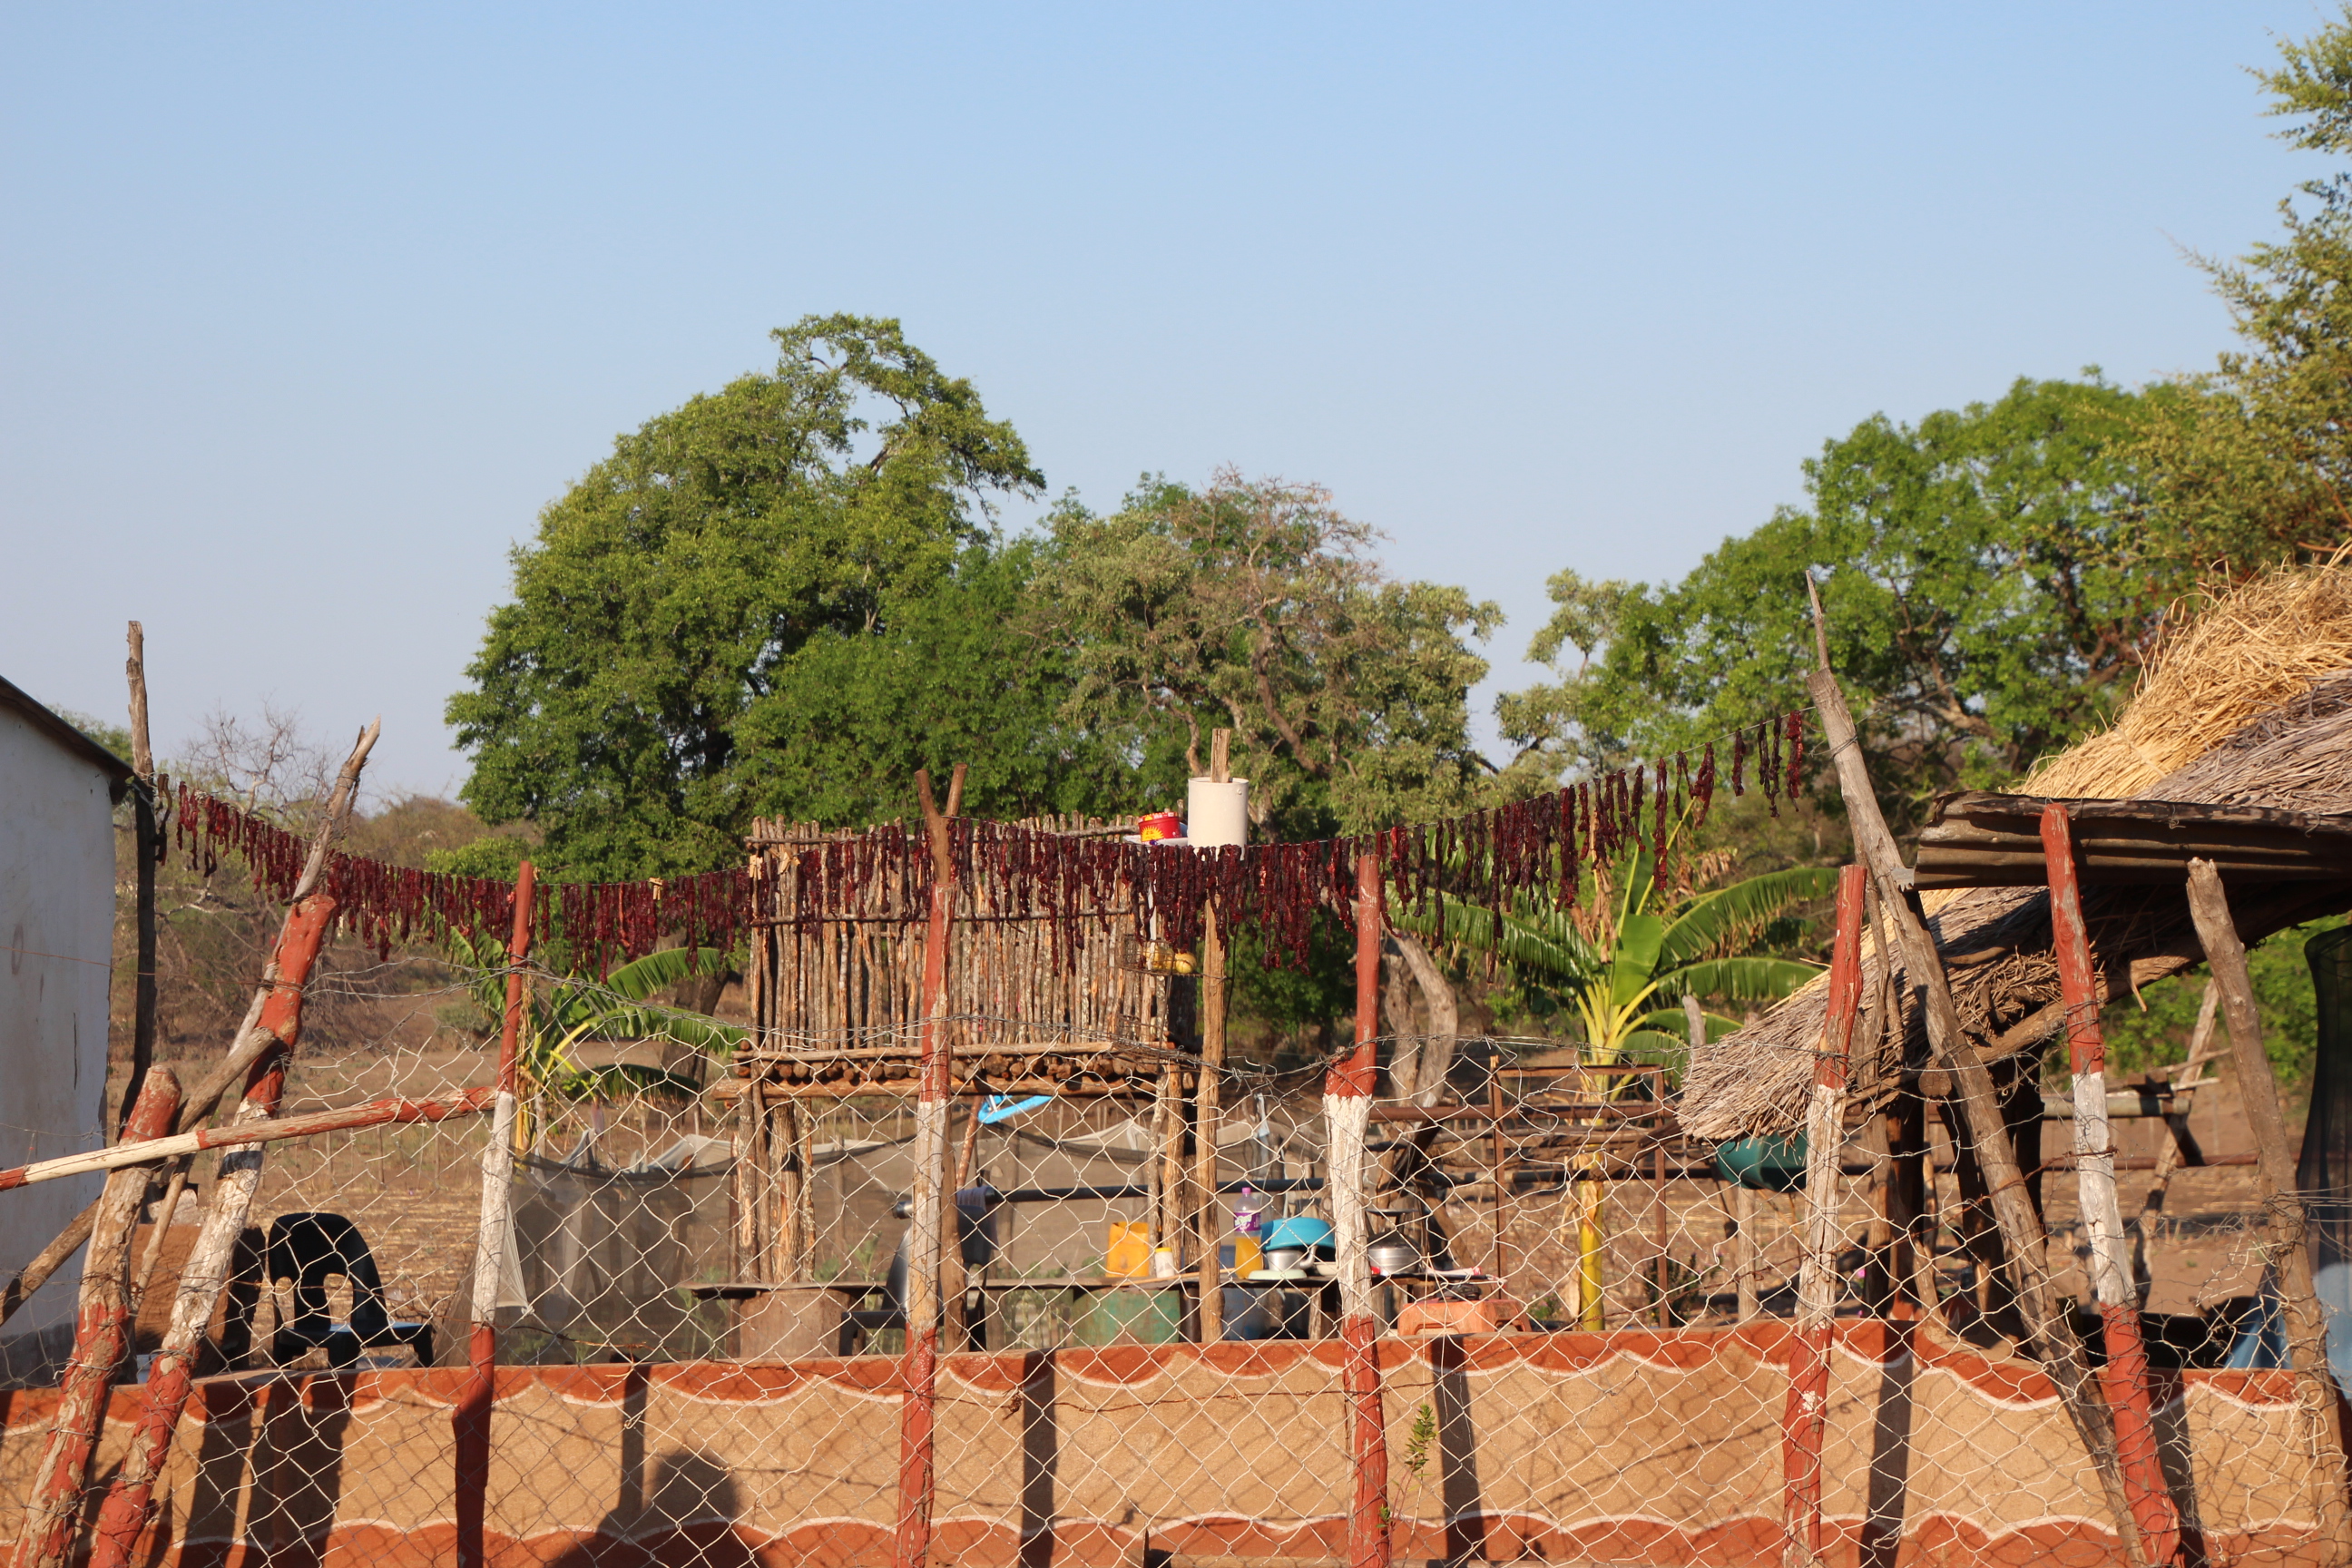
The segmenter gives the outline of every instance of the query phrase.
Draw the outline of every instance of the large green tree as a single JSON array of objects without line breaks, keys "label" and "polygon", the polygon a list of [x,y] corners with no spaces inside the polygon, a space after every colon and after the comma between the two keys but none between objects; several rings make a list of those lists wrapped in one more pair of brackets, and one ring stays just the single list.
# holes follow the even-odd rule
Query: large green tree
[{"label": "large green tree", "polygon": [[1472,794],[1485,764],[1470,742],[1466,693],[1488,668],[1465,640],[1491,634],[1500,611],[1454,587],[1389,578],[1371,553],[1377,531],[1342,514],[1323,488],[1222,472],[1202,489],[1149,478],[1117,512],[1102,517],[1066,502],[1055,515],[1028,625],[1040,647],[1068,660],[1076,676],[1063,711],[1069,724],[1132,734],[1147,776],[1166,790],[1205,770],[1209,731],[1233,730],[1235,773],[1252,779],[1255,802],[1275,815],[1286,837],[1339,827],[1352,830],[1456,808]]},{"label": "large green tree", "polygon": [[[947,375],[890,321],[833,315],[777,331],[778,363],[646,423],[541,514],[536,539],[514,552],[514,601],[493,610],[486,640],[447,715],[475,763],[463,796],[488,822],[529,820],[544,833],[543,858],[563,874],[620,879],[721,866],[740,858],[741,830],[753,813],[859,817],[904,795],[904,779],[874,776],[909,759],[943,763],[957,745],[1029,746],[1029,734],[981,725],[933,730],[940,749],[754,757],[753,749],[812,746],[815,715],[864,700],[850,727],[922,734],[929,690],[881,712],[891,685],[874,674],[968,634],[929,608],[934,595],[1001,604],[1005,592],[991,561],[990,497],[1036,492],[1043,481],[1012,426],[990,416],[970,382]],[[1009,765],[999,773],[1028,787],[1035,774]]]},{"label": "large green tree", "polygon": [[2147,527],[2143,480],[2131,455],[2149,397],[2097,380],[2017,383],[2000,401],[1932,414],[1913,426],[1874,416],[1804,466],[1811,506],[1784,509],[1754,532],[1727,541],[1680,583],[1656,587],[1589,584],[1570,572],[1552,580],[1559,615],[1537,641],[1537,657],[1579,648],[1580,666],[1499,705],[1506,730],[1552,773],[1688,744],[1804,702],[1803,677],[1813,658],[1804,574],[1819,579],[1837,669],[1870,699],[1860,721],[1876,774],[1897,795],[1916,796],[1969,779],[2008,778],[2111,713],[2128,691],[2168,603],[2193,579],[2199,563],[2173,539]]},{"label": "large green tree", "polygon": [[2289,553],[2329,552],[2352,534],[2352,174],[2341,165],[2352,153],[2352,6],[2305,39],[2282,41],[2280,64],[2256,76],[2270,97],[2269,113],[2294,122],[2279,133],[2291,146],[2336,161],[2336,173],[2306,183],[2280,205],[2281,234],[2234,262],[2202,261],[2232,314],[2242,346],[2221,356],[2213,373],[2183,380],[2165,418],[2152,424],[2144,451],[2168,524],[2193,535],[2203,556],[2242,574]]}]

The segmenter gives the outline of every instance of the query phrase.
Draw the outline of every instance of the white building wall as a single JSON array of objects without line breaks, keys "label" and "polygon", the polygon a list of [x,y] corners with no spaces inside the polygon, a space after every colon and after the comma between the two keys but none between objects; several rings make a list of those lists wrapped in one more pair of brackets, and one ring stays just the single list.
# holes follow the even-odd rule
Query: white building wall
[{"label": "white building wall", "polygon": [[[0,707],[0,1168],[102,1145],[116,850],[107,775],[5,707]],[[94,1174],[0,1194],[0,1279],[12,1275],[98,1194],[103,1179]],[[4,1332],[11,1338],[72,1321],[79,1280],[79,1258],[9,1321]]]}]

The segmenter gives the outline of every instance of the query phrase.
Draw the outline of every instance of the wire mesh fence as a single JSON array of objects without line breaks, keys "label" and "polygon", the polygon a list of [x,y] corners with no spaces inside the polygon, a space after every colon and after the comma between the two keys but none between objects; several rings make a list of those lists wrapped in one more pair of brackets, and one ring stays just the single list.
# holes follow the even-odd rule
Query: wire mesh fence
[{"label": "wire mesh fence", "polygon": [[[485,1505],[487,1553],[497,1562],[891,1560],[908,1493],[909,1198],[916,1185],[915,1025],[755,1038],[732,1060],[682,1063],[657,1045],[608,1044],[598,1072],[524,1082],[496,1320],[499,1372]],[[1322,1071],[1223,1070],[1213,1163],[1192,1145],[1202,1063],[1178,1043],[954,1016],[942,1352],[932,1404],[930,1552],[936,1561],[1026,1563],[1342,1557],[1365,1465],[1342,1318]],[[1365,1160],[1385,1546],[1412,1561],[1778,1562],[1785,1545],[1790,1327],[1804,1193],[1788,1187],[1785,1150],[1725,1155],[1679,1137],[1661,1063],[1587,1061],[1528,1041],[1459,1039],[1440,1084],[1374,1103]],[[488,1117],[476,1115],[276,1143],[137,1560],[299,1562],[359,1552],[457,1562],[451,1415],[463,1370]],[[2116,1542],[2088,1463],[2046,1379],[2007,1340],[1971,1241],[1971,1199],[1948,1138],[1923,1141],[1915,1215],[1891,1211],[1904,1146],[1864,1131],[1846,1148],[1837,1194],[1842,1292],[1826,1415],[1824,1510],[1841,1557],[2116,1561]],[[2190,1172],[2148,1245],[2198,1252],[2220,1297],[2150,1316],[2167,1474],[2197,1551],[2212,1562],[2312,1555],[2341,1471],[2331,1419],[2284,1368],[2260,1287],[2268,1231],[2232,1166]],[[492,1054],[473,1044],[331,1052],[297,1059],[285,1109],[446,1095],[489,1080]],[[189,1197],[133,1247],[145,1276],[137,1352],[150,1352],[211,1183],[201,1164]],[[5,1394],[0,1504],[20,1516],[55,1395],[36,1387]],[[127,1366],[84,1493],[92,1518],[118,1470],[142,1392]],[[2074,1240],[2061,1170],[2044,1173],[2054,1266]],[[1217,1337],[1202,1343],[1202,1254],[1214,1248]]]}]

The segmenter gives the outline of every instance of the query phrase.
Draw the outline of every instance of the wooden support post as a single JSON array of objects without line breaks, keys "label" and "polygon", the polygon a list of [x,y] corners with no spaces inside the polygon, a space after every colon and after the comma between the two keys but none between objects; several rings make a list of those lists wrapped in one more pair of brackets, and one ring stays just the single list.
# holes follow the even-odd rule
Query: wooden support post
[{"label": "wooden support post", "polygon": [[1827,660],[1825,634],[1816,596],[1814,609],[1820,665],[1807,679],[1822,721],[1857,847],[1895,929],[1908,983],[1923,995],[1929,1047],[1952,1077],[1989,1188],[1988,1198],[2007,1247],[2007,1261],[2032,1349],[2050,1378],[2093,1463],[2128,1563],[2144,1568],[2147,1560],[2126,1492],[2108,1413],[2098,1398],[2071,1324],[2052,1298],[2043,1256],[2045,1240],[2014,1157],[1992,1079],[1961,1022],[1937,949],[1910,886],[1910,878],[1870,784],[1853,720]]},{"label": "wooden support post", "polygon": [[122,1104],[122,1120],[126,1122],[153,1058],[157,1016],[157,947],[156,871],[162,847],[155,798],[155,774],[150,738],[148,695],[143,668],[143,627],[135,620],[128,623],[126,671],[134,782],[131,790],[135,868],[133,1034],[131,1069]]},{"label": "wooden support post", "polygon": [[2114,1420],[2116,1446],[2129,1503],[2151,1563],[2175,1562],[2181,1545],[2179,1518],[2163,1476],[2129,1247],[2116,1192],[2096,974],[2087,942],[2067,809],[2053,802],[2042,816],[2051,915],[2065,1016],[2074,1107],[2074,1139],[2079,1207],[2089,1242],[2089,1273],[2102,1323],[2106,1358],[2098,1379]]},{"label": "wooden support post", "polygon": [[2242,1107],[2256,1142],[2258,1196],[2271,1223],[2267,1258],[2281,1302],[2287,1348],[2300,1398],[2314,1432],[2314,1478],[2325,1549],[2331,1563],[2352,1561],[2352,1519],[2347,1519],[2345,1493],[2346,1458],[2338,1401],[2327,1358],[2326,1317],[2315,1294],[2306,1238],[2306,1215],[2295,1185],[2295,1165],[2273,1075],[2262,1042],[2259,1015],[2245,958],[2219,873],[2210,861],[2193,858],[2189,862],[2189,904],[2220,997],[2231,1040],[2231,1063]]},{"label": "wooden support post", "polygon": [[[37,1469],[12,1568],[66,1568],[81,1514],[85,1483],[115,1373],[130,1349],[131,1318],[127,1292],[131,1245],[152,1174],[152,1166],[119,1168],[107,1179],[84,1264],[73,1353],[61,1384],[59,1402]],[[128,1142],[152,1139],[169,1131],[180,1104],[180,1087],[167,1068],[151,1070],[125,1131]]]},{"label": "wooden support post", "polygon": [[[2137,1242],[2143,1250],[2148,1243],[2150,1228],[2162,1214],[2171,1177],[2190,1159],[2194,1144],[2188,1121],[2195,1104],[2195,1091],[2208,1063],[2222,1053],[2215,1043],[2221,1036],[2217,1028],[2220,994],[2219,983],[2209,976],[2183,1063],[2173,1072],[2171,1109],[2164,1119],[2167,1131],[2139,1215]],[[2145,1269],[2136,1265],[2136,1273],[2144,1275]]]},{"label": "wooden support post", "polygon": [[[908,1233],[908,1269],[902,1384],[898,1514],[896,1540],[896,1568],[924,1568],[929,1558],[934,1476],[934,1426],[938,1346],[940,1324],[940,1279],[948,1145],[947,1131],[952,1048],[947,1036],[949,942],[956,879],[949,819],[936,805],[928,771],[918,771],[916,784],[933,865],[922,976],[919,1073],[914,1144],[914,1184]],[[959,763],[951,784],[950,806],[959,805],[964,768]]]},{"label": "wooden support post", "polygon": [[1349,1529],[1349,1568],[1387,1568],[1391,1556],[1387,1518],[1387,1449],[1377,1349],[1378,1331],[1368,1263],[1368,1130],[1377,1062],[1382,891],[1376,857],[1367,850],[1357,860],[1355,1047],[1327,1074],[1324,1099],[1328,1146],[1327,1182],[1338,1259],[1344,1348],[1343,1381],[1351,1413],[1353,1487]]},{"label": "wooden support post", "polygon": [[506,1244],[509,1234],[520,1038],[528,998],[523,966],[528,958],[535,889],[535,868],[526,859],[520,865],[507,959],[509,969],[492,1129],[483,1154],[478,1225],[471,1289],[468,1378],[452,1411],[455,1444],[457,1552],[460,1568],[480,1568],[486,1561],[485,1526],[495,1384],[498,1300],[507,1267]]},{"label": "wooden support post", "polygon": [[1497,1280],[1507,1278],[1505,1243],[1508,1221],[1507,1204],[1511,1187],[1507,1161],[1507,1154],[1503,1127],[1505,1104],[1502,1088],[1499,1047],[1490,1043],[1487,1048],[1487,1099],[1490,1120],[1490,1163],[1494,1190],[1493,1232],[1487,1273]]},{"label": "wooden support post", "polygon": [[1828,1379],[1828,1352],[1838,1295],[1839,1173],[1853,1033],[1861,996],[1860,939],[1866,880],[1864,867],[1849,864],[1840,874],[1824,1031],[1816,1050],[1807,1122],[1806,1216],[1790,1379],[1784,1418],[1784,1483],[1788,1558],[1794,1563],[1815,1563],[1822,1558],[1822,1459]]},{"label": "wooden support post", "polygon": [[[1758,1313],[1754,1247],[1755,1192],[1741,1184],[1731,1186],[1732,1255],[1736,1321],[1746,1321]],[[1683,1001],[1689,1047],[1693,1060],[1706,1044],[1706,1016],[1697,997],[1686,994]]]},{"label": "wooden support post", "polygon": [[[190,1392],[195,1358],[224,1290],[260,1178],[263,1154],[256,1145],[223,1156],[210,1190],[203,1221],[181,1273],[164,1340],[152,1360],[131,1443],[100,1513],[91,1563],[123,1568],[146,1521],[154,1486]],[[337,908],[334,899],[315,891],[355,802],[358,784],[381,725],[372,721],[360,734],[331,790],[323,821],[296,882],[278,940],[244,1022],[224,1061],[182,1109],[175,1124],[188,1131],[238,1078],[245,1086],[232,1124],[274,1121],[282,1094],[287,1059],[299,1041],[305,986]]]},{"label": "wooden support post", "polygon": [[[1213,1342],[1223,1338],[1221,1243],[1218,1151],[1222,1078],[1225,1063],[1228,1003],[1227,952],[1222,913],[1212,898],[1203,905],[1200,984],[1201,1060],[1196,1091],[1194,1184],[1200,1206],[1196,1229],[1199,1246],[1197,1327],[1200,1342]],[[1230,729],[1213,730],[1209,781],[1216,785],[1230,784]],[[1223,846],[1205,843],[1188,831],[1196,845],[1191,853],[1209,855]]]},{"label": "wooden support post", "polygon": [[1198,1340],[1213,1343],[1223,1338],[1223,1307],[1218,1152],[1221,1083],[1226,1048],[1226,950],[1218,916],[1213,900],[1203,910],[1202,972],[1200,984],[1202,1042],[1195,1100],[1194,1194],[1200,1205],[1196,1232],[1200,1253],[1198,1263]]},{"label": "wooden support post", "polygon": [[1654,1318],[1660,1329],[1671,1327],[1670,1215],[1667,1203],[1667,1180],[1664,1140],[1661,1134],[1652,1145],[1651,1180],[1654,1211],[1654,1234],[1653,1284],[1655,1301]]}]

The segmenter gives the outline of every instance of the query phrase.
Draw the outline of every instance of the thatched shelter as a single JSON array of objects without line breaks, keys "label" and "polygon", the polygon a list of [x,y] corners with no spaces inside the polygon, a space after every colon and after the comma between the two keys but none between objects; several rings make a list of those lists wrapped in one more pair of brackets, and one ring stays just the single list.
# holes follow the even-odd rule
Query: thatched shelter
[{"label": "thatched shelter", "polygon": [[[2221,596],[2166,641],[2136,698],[2114,727],[2047,762],[2024,783],[2027,794],[2056,797],[2156,800],[2328,814],[2352,813],[2352,568],[2333,563],[2268,576]],[[1996,1057],[2039,1047],[2057,1030],[2062,1016],[2046,892],[2021,887],[1930,892],[1923,898],[1962,1018],[1985,1052]],[[1706,1140],[1793,1132],[1803,1124],[1813,1049],[1824,1022],[1826,983],[1818,979],[1747,1026],[1693,1055],[1679,1110],[1685,1133]],[[2203,962],[2184,900],[2166,889],[2094,886],[2083,900],[2105,995],[2116,995]],[[1900,1068],[1926,1061],[1924,1024],[1898,959],[1889,990],[1878,942],[1865,940],[1864,1015],[1856,1034],[1856,1117],[1885,1098]],[[2352,905],[2352,887],[2303,882],[2233,889],[2234,913],[2248,942]]]}]

